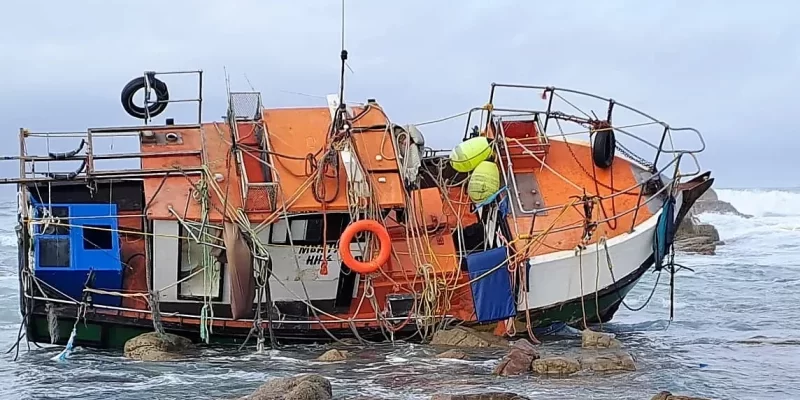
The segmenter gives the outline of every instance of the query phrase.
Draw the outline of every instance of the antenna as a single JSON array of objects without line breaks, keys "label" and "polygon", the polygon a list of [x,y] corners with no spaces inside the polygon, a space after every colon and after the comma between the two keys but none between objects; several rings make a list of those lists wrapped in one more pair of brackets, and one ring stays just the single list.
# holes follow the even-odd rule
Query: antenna
[{"label": "antenna", "polygon": [[346,63],[348,57],[348,53],[345,47],[345,0],[341,0],[341,56],[340,54],[341,62],[340,87],[339,94],[339,112],[342,114],[346,112],[346,106],[344,100],[344,83]]}]

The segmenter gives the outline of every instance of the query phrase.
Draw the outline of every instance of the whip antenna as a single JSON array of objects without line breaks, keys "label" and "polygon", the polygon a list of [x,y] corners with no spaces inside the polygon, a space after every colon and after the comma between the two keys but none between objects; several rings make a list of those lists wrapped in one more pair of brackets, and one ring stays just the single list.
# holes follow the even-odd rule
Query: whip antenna
[{"label": "whip antenna", "polygon": [[345,0],[341,0],[341,52],[340,56],[341,60],[340,88],[339,93],[339,106],[340,112],[344,112],[346,108],[344,101],[344,83],[346,63],[348,57],[348,53],[345,47]]}]

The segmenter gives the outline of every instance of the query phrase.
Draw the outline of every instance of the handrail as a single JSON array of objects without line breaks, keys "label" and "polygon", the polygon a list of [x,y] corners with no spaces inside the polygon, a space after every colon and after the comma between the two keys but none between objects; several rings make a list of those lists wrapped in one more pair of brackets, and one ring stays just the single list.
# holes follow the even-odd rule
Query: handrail
[{"label": "handrail", "polygon": [[[646,205],[653,200],[658,198],[660,194],[665,192],[673,186],[674,186],[677,181],[677,177],[669,181],[661,188],[651,195],[642,203],[627,210],[606,218],[595,221],[598,224],[605,223],[619,218],[625,215],[635,212]],[[583,228],[583,222],[581,221],[563,227],[551,229],[547,232],[553,233],[562,232],[574,229]],[[563,204],[549,208],[552,209],[563,208]],[[575,202],[575,206],[585,203],[586,201]],[[611,197],[601,198],[601,200],[606,199]],[[677,158],[683,157],[681,155]],[[685,174],[680,176],[686,176]],[[643,184],[637,184],[638,186]]]},{"label": "handrail", "polygon": [[[687,153],[682,153],[671,161],[660,170],[653,173],[653,177],[660,177],[663,172],[673,164],[676,164],[683,156],[683,154],[689,154],[695,161],[697,168],[697,172],[693,172],[692,174],[678,174],[682,177],[687,177],[699,175],[701,171],[699,164],[695,155],[692,153],[685,152]],[[631,192],[635,189],[644,185],[646,182],[635,184],[623,190],[610,194],[607,196],[597,196],[601,200],[607,200]],[[537,212],[541,212],[553,210],[561,208],[563,205],[557,205],[536,210]],[[532,156],[541,161],[538,157],[531,153]],[[576,205],[585,203],[584,201],[576,203]]]},{"label": "handrail", "polygon": [[[597,120],[597,116],[591,117],[560,93],[571,94],[602,101],[608,104],[607,116],[604,121],[610,123],[615,108],[620,108],[631,112],[649,121],[648,123],[616,127],[612,125],[612,129],[636,140],[655,150],[656,153],[652,163],[638,156],[620,144],[617,145],[626,153],[639,158],[631,161],[655,172],[658,168],[657,164],[662,154],[671,154],[674,158],[681,154],[699,153],[706,150],[706,144],[702,135],[696,128],[684,127],[675,128],[643,111],[615,100],[584,91],[550,86],[492,83],[488,104],[480,109],[488,111],[487,129],[489,121],[495,120],[497,114],[510,112],[544,116],[544,126],[541,133],[548,138],[555,135],[548,135],[547,128],[551,119],[562,119],[582,124]],[[544,98],[548,98],[546,110],[531,110],[495,107],[494,102],[498,88],[513,88],[518,89],[541,90]],[[696,135],[700,142],[700,147],[686,149],[667,148],[663,145],[668,137],[672,143],[673,132],[688,132]],[[659,144],[657,145],[638,135],[628,132],[628,127],[656,124],[664,128],[660,136]],[[582,113],[585,117],[576,117],[553,109],[553,100],[557,97],[574,109]],[[588,132],[584,131],[567,134],[561,131],[562,136]],[[467,124],[466,138],[469,128]],[[683,175],[685,176],[697,174],[696,173]],[[699,170],[699,163],[695,160]],[[471,109],[470,115],[475,110]]]},{"label": "handrail", "polygon": [[[536,209],[531,210],[525,209],[521,201],[520,195],[513,169],[513,165],[509,151],[508,145],[505,134],[505,129],[502,122],[502,119],[498,118],[497,120],[498,132],[501,140],[497,141],[501,143],[504,148],[507,160],[508,173],[507,174],[504,167],[502,171],[506,177],[506,183],[510,180],[514,188],[515,198],[520,211],[524,214],[535,213]],[[524,152],[528,150],[525,146],[521,146]],[[502,158],[498,151],[498,159]],[[518,144],[520,144],[518,140],[514,139]],[[502,162],[500,163],[502,167]]]}]

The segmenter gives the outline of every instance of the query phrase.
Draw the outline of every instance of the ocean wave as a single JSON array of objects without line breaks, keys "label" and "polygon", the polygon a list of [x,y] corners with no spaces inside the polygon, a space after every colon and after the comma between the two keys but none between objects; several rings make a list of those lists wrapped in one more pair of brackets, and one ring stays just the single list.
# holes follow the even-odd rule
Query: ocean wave
[{"label": "ocean wave", "polygon": [[800,216],[800,190],[790,189],[716,189],[719,199],[730,203],[741,212],[747,214],[759,217]]}]

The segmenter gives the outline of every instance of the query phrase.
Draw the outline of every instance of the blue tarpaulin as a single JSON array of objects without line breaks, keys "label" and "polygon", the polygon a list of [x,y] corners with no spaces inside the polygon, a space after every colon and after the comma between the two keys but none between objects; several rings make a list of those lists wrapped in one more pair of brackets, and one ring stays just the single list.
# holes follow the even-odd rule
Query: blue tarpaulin
[{"label": "blue tarpaulin", "polygon": [[[475,311],[478,322],[493,322],[508,318],[516,315],[516,307],[515,296],[512,290],[510,274],[507,267],[507,247],[500,247],[482,252],[468,255],[466,259],[470,280],[482,277],[471,283]],[[481,276],[502,264],[499,268],[485,276]]]},{"label": "blue tarpaulin", "polygon": [[670,195],[665,201],[662,208],[662,213],[659,217],[656,228],[653,246],[655,262],[655,270],[661,270],[663,267],[663,259],[667,254],[673,242],[675,230],[674,212],[675,198]]}]

